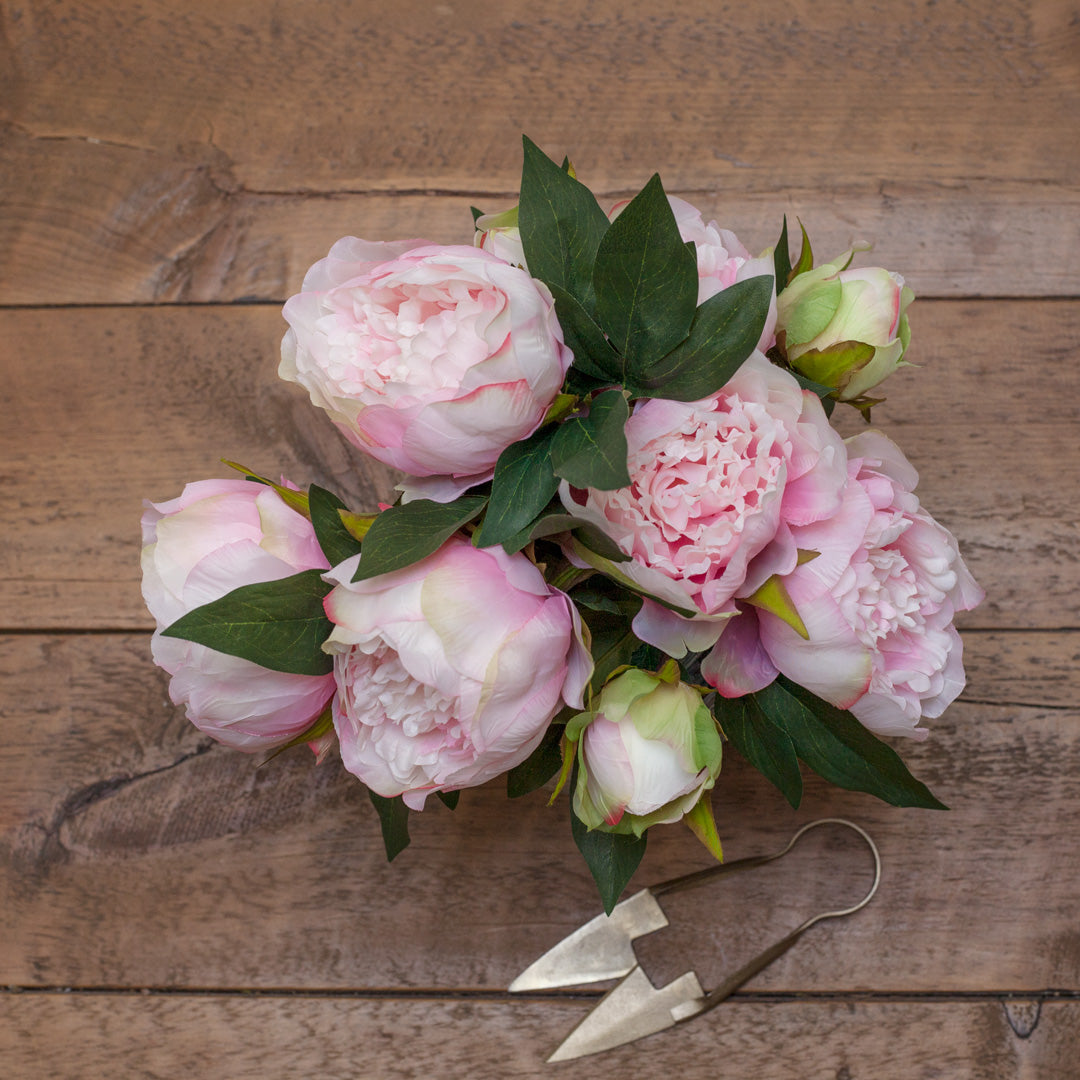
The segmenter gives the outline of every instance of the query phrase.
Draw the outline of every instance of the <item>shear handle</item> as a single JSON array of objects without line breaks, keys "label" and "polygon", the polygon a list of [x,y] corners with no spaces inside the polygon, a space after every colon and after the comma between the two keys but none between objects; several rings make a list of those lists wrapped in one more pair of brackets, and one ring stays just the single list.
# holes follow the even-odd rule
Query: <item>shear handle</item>
[{"label": "shear handle", "polygon": [[870,837],[862,828],[845,819],[833,818],[823,818],[811,822],[801,827],[782,849],[770,854],[746,857],[703,869],[651,886],[649,890],[656,897],[694,887],[719,876],[752,869],[765,865],[789,853],[802,836],[812,829],[823,825],[834,824],[850,828],[859,834],[870,847],[875,861],[875,878],[869,896],[863,901],[864,905],[875,892],[880,881],[881,863],[877,849]]},{"label": "shear handle", "polygon": [[787,853],[804,833],[817,826],[827,824],[839,824],[853,829],[867,842],[874,860],[874,879],[868,892],[858,903],[847,908],[819,913],[811,917],[784,937],[767,948],[698,1001],[686,1005],[675,1018],[679,1021],[704,1014],[720,1004],[740,987],[786,952],[808,929],[820,921],[852,914],[868,904],[875,894],[880,883],[881,863],[878,849],[868,834],[858,826],[844,819],[820,819],[801,828],[783,850],[772,855],[748,858],[673,880],[651,891],[658,892],[689,887],[724,869],[732,870],[745,869],[771,861]]}]

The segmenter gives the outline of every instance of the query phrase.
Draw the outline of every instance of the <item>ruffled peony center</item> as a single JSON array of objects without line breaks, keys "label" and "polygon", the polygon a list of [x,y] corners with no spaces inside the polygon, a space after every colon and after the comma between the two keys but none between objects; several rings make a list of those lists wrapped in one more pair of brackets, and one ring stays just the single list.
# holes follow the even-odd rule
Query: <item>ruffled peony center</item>
[{"label": "ruffled peony center", "polygon": [[459,391],[466,371],[498,351],[506,334],[492,326],[507,307],[507,296],[493,285],[464,277],[430,282],[409,280],[405,275],[390,275],[383,279],[336,290],[327,297],[330,311],[319,321],[327,343],[325,372],[343,395],[382,394],[390,390]]},{"label": "ruffled peony center", "polygon": [[386,765],[396,781],[407,786],[415,783],[417,770],[433,772],[448,752],[469,752],[471,741],[459,715],[460,701],[443,695],[436,687],[417,681],[406,669],[396,651],[383,640],[359,643],[346,654],[340,654],[336,672],[339,690],[338,702],[360,743],[367,745]]},{"label": "ruffled peony center", "polygon": [[894,548],[877,548],[861,551],[846,570],[835,590],[840,609],[860,640],[870,648],[875,648],[882,639],[904,631],[919,631],[924,624],[923,610],[925,599],[918,577],[902,552]]},{"label": "ruffled peony center", "polygon": [[738,548],[748,519],[760,512],[768,496],[783,484],[785,460],[791,451],[786,434],[760,403],[744,401],[734,394],[719,399],[716,409],[693,409],[676,429],[631,449],[628,464],[632,482],[629,487],[599,495],[604,516],[615,526],[624,550],[634,558],[675,578],[703,583],[719,574]]}]

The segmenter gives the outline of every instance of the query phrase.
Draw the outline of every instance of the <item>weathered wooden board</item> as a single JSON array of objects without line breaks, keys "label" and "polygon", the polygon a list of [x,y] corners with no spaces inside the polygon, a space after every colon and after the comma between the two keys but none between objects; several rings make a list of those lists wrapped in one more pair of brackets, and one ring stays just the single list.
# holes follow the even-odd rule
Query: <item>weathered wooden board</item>
[{"label": "weathered wooden board", "polygon": [[[6,422],[0,426],[0,456],[6,478],[0,516],[6,543],[0,554],[0,625],[10,628],[134,628],[151,626],[139,595],[139,499],[172,499],[186,481],[227,472],[218,456],[241,461],[259,470],[335,486],[360,509],[371,509],[393,486],[388,474],[351,448],[298,388],[276,379],[278,342],[284,326],[276,307],[204,307],[0,312],[0,333],[16,362],[8,373]],[[963,619],[965,626],[1051,628],[1077,625],[1080,524],[1065,493],[1080,491],[1080,456],[1073,452],[1080,385],[1080,302],[926,302],[914,307],[912,359],[924,367],[899,373],[885,388],[890,401],[875,414],[884,431],[891,432],[923,473],[920,491],[926,505],[959,536],[973,570],[989,594],[985,605]],[[845,430],[858,431],[862,421],[849,409]]]},{"label": "weathered wooden board", "polygon": [[[315,768],[305,750],[258,770],[256,760],[212,745],[167,704],[164,678],[150,665],[146,635],[18,636],[0,640],[4,741],[0,749],[0,912],[0,985],[102,987],[425,989],[502,988],[535,957],[599,909],[595,888],[570,839],[565,807],[547,808],[542,792],[508,804],[499,783],[465,792],[454,815],[436,802],[413,820],[413,845],[389,866],[384,861],[375,815],[361,787],[334,762]],[[793,813],[765,780],[730,753],[713,802],[729,859],[780,847],[797,825],[820,816],[847,816],[869,827],[881,847],[885,870],[880,896],[857,917],[821,926],[751,985],[772,991],[1080,991],[1076,821],[1080,815],[1080,727],[1075,710],[1060,707],[1066,682],[1075,685],[1077,634],[1014,635],[1019,651],[1004,652],[999,634],[966,635],[971,697],[1025,704],[955,704],[924,743],[899,746],[913,771],[953,808],[949,813],[895,809],[809,780],[803,808]],[[664,982],[693,965],[708,986],[809,913],[852,903],[869,883],[869,858],[858,842],[822,831],[770,868],[666,899],[672,927],[639,943],[639,957],[653,976]],[[709,863],[688,830],[657,828],[637,880],[644,885]]]},{"label": "weathered wooden board", "polygon": [[1075,9],[1068,0],[987,0],[963,6],[823,0],[771,0],[753,6],[688,0],[671,13],[639,0],[613,7],[554,0],[541,11],[525,0],[475,0],[457,5],[405,0],[391,7],[366,1],[315,8],[301,0],[277,4],[271,18],[259,0],[221,4],[200,0],[178,7],[163,0],[120,0],[96,7],[65,0],[47,6],[6,4],[7,119],[36,136],[84,136],[155,150],[202,144],[249,190],[470,189],[481,176],[498,191],[511,191],[518,176],[520,131],[611,176],[669,161],[675,187],[699,190],[725,186],[726,178],[746,173],[758,183],[802,175],[805,186],[879,168],[883,178],[925,181],[972,177],[1059,183],[1075,178],[1076,150],[1063,135],[1080,100]]},{"label": "weathered wooden board", "polygon": [[[0,202],[0,302],[7,304],[76,304],[283,299],[298,288],[305,271],[342,235],[387,239],[419,236],[438,243],[472,243],[471,203],[493,212],[516,202],[516,184],[493,192],[478,171],[468,189],[450,194],[348,190],[340,193],[250,192],[205,159],[207,147],[180,152],[149,151],[73,136],[35,138],[14,131],[0,138],[0,168],[14,195]],[[919,296],[1074,296],[1080,293],[1080,192],[1057,186],[977,179],[942,182],[896,180],[884,169],[881,176],[852,176],[842,187],[808,188],[800,176],[748,191],[741,176],[720,176],[705,190],[672,189],[733,230],[753,252],[775,244],[783,214],[806,223],[819,256],[832,257],[856,241],[873,241],[875,251],[861,260],[900,271]],[[659,167],[667,182],[669,163],[650,155],[618,177],[583,175],[607,207]],[[516,132],[505,137],[516,147]]]},{"label": "weathered wooden board", "polygon": [[467,200],[498,204],[517,190],[522,130],[555,155],[569,154],[592,187],[610,197],[637,188],[659,167],[670,190],[691,196],[759,248],[774,241],[782,212],[800,213],[828,251],[861,237],[879,240],[878,256],[930,295],[1076,295],[1080,269],[1076,182],[1080,136],[1080,36],[1070,0],[988,0],[962,5],[773,0],[752,5],[689,0],[663,12],[644,0],[611,6],[553,0],[540,11],[523,0],[313,6],[301,0],[276,4],[272,19],[258,0],[228,4],[127,0],[92,6],[67,0],[49,5],[8,5],[0,51],[0,151],[8,194],[0,211],[0,302],[70,303],[284,296],[336,235],[465,237]]},{"label": "weathered wooden board", "polygon": [[1073,1080],[1080,1043],[1080,1003],[1016,1001],[730,1001],[710,1016],[602,1055],[561,1065],[544,1065],[544,1059],[590,1008],[593,1001],[372,1000],[345,998],[24,994],[0,996],[0,1053],[14,1076],[56,1080],[194,1076],[204,1080],[269,1080],[300,1075],[332,1080],[360,1077],[400,1080],[437,1076],[498,1080],[588,1075],[599,1080],[664,1075],[674,1069],[688,1080],[711,1080],[718,1075],[741,1080],[873,1080]]}]

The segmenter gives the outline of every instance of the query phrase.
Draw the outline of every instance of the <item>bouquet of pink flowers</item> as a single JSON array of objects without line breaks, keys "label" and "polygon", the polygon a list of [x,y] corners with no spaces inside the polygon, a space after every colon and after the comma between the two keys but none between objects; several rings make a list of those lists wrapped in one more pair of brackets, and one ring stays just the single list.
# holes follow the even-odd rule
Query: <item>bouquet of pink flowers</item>
[{"label": "bouquet of pink flowers", "polygon": [[709,800],[727,740],[798,806],[802,763],[838,786],[869,792],[896,806],[942,806],[879,736],[926,737],[921,717],[937,718],[965,684],[954,614],[982,600],[951,535],[920,506],[915,471],[892,440],[871,428],[845,441],[829,422],[837,401],[870,413],[873,388],[905,361],[911,292],[894,272],[851,268],[853,251],[815,267],[807,235],[792,266],[786,224],[775,248],[754,259],[737,239],[651,179],[637,196],[606,213],[566,162],[559,167],[527,139],[518,207],[475,219],[474,246],[341,239],[306,275],[302,291],[287,302],[279,374],[303,387],[357,449],[406,474],[397,503],[368,514],[315,484],[305,491],[255,475],[193,482],[173,501],[146,505],[142,561],[144,598],[158,625],[151,648],[193,724],[225,744],[250,753],[308,743],[321,758],[337,747],[345,767],[370,789],[391,858],[408,843],[408,815],[434,793],[452,808],[460,791],[506,773],[510,796],[531,792],[558,774],[556,794],[570,785],[572,831],[610,909],[642,856],[649,827],[683,820],[718,859],[722,851]]}]

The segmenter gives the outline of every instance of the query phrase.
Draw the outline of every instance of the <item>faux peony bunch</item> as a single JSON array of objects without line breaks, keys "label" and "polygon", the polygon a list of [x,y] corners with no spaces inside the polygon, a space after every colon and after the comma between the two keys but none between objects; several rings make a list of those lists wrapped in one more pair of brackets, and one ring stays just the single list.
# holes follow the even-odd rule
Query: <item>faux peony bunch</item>
[{"label": "faux peony bunch", "polygon": [[921,719],[938,717],[964,686],[960,641],[952,617],[982,600],[952,537],[919,504],[915,472],[895,443],[871,428],[845,441],[829,422],[837,400],[869,413],[873,388],[905,361],[911,293],[896,273],[850,267],[853,251],[815,268],[808,238],[791,266],[786,224],[776,248],[757,258],[686,202],[667,196],[655,175],[637,196],[605,213],[589,190],[527,140],[518,207],[477,218],[474,246],[341,239],[286,304],[280,376],[301,385],[356,449],[405,473],[398,504],[365,515],[316,484],[304,491],[257,476],[193,482],[174,501],[149,505],[143,519],[143,595],[157,623],[153,657],[171,676],[171,695],[199,728],[235,749],[260,752],[308,742],[320,757],[337,749],[346,768],[369,788],[391,857],[408,842],[407,817],[434,793],[452,807],[459,791],[507,773],[510,794],[525,794],[559,774],[555,793],[570,785],[572,830],[610,908],[640,859],[650,826],[684,820],[718,858],[721,854],[710,802],[726,740],[799,805],[802,763],[839,785],[872,793],[895,805],[941,806],[878,735],[926,737]]}]

